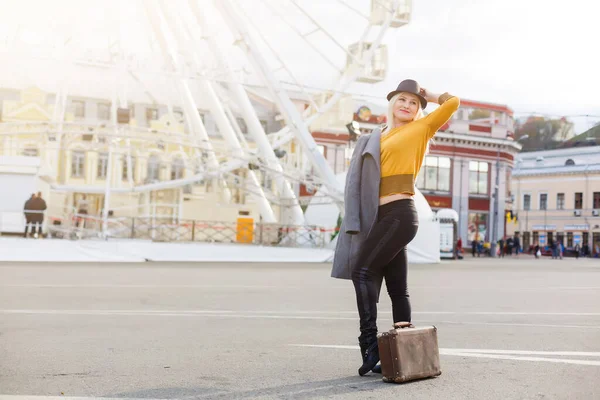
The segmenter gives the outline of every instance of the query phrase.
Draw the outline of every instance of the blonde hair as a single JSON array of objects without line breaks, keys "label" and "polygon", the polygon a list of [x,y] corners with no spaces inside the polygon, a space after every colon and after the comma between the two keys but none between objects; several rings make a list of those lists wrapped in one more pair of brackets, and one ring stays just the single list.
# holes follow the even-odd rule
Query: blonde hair
[{"label": "blonde hair", "polygon": [[[386,117],[386,124],[382,125],[381,131],[382,135],[387,133],[394,128],[393,124],[394,118],[394,105],[395,103],[403,92],[400,92],[392,97],[389,102]],[[413,120],[414,121],[421,119],[425,116],[419,100],[418,105],[418,109]],[[434,143],[432,138],[428,143],[425,154],[428,154],[430,145]]]}]

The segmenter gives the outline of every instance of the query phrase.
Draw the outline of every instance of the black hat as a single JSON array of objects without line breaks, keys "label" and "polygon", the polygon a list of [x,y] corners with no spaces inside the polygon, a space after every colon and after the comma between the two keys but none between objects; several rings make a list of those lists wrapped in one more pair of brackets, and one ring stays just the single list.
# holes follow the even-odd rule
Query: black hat
[{"label": "black hat", "polygon": [[401,92],[405,92],[413,94],[417,96],[420,100],[422,109],[425,109],[427,105],[427,101],[421,94],[421,89],[418,83],[413,80],[408,79],[401,82],[398,86],[396,90],[391,92],[387,95],[387,99],[389,102],[392,97]]}]

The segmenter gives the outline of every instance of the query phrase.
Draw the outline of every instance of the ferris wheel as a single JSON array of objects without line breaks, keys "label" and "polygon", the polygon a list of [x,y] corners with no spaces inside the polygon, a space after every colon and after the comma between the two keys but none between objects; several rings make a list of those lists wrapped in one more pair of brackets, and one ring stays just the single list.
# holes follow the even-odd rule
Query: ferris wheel
[{"label": "ferris wheel", "polygon": [[[73,94],[112,99],[110,124],[94,132],[104,140],[94,141],[99,147],[126,146],[136,137],[154,141],[145,129],[119,124],[119,112],[135,101],[167,104],[171,114],[175,105],[183,109],[182,119],[191,134],[171,132],[161,141],[193,149],[193,175],[164,182],[130,183],[129,191],[140,192],[184,186],[204,178],[223,180],[234,171],[245,168],[247,180],[228,182],[242,187],[256,197],[264,222],[276,222],[271,203],[286,205],[286,223],[303,225],[303,213],[292,186],[301,183],[326,187],[331,199],[342,207],[343,193],[333,171],[319,150],[309,130],[311,125],[338,104],[351,87],[382,82],[386,76],[388,61],[384,37],[390,30],[409,24],[412,8],[411,0],[139,0],[127,2],[113,0],[97,5],[67,2],[23,2],[36,15],[17,25],[15,31],[6,30],[2,52],[13,60],[18,70],[23,64],[15,60],[36,59],[35,65],[27,65],[27,74],[15,70],[13,76],[56,93],[53,113],[54,129],[45,128],[49,147],[83,133],[64,122],[67,96]],[[252,89],[266,94],[277,107],[283,127],[275,132],[266,132],[248,96]],[[198,108],[207,108],[224,140],[217,144],[207,131]],[[294,141],[304,163],[287,162],[280,149]],[[272,189],[262,187],[257,173],[268,175],[276,182]],[[239,114],[255,146],[250,146],[241,131],[240,121]],[[296,98],[301,98],[306,106],[299,110]],[[107,185],[106,192],[122,190]],[[228,187],[225,182],[222,187],[227,197]],[[76,190],[63,185],[62,190]]]}]

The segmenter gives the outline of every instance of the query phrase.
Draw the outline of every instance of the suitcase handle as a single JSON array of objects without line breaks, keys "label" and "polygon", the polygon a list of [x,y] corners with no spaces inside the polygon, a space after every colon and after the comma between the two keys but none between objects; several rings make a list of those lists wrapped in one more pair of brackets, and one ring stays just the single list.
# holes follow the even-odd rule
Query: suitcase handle
[{"label": "suitcase handle", "polygon": [[396,329],[401,328],[399,329],[408,328],[414,328],[414,326],[412,323],[404,321],[400,321],[402,322],[397,322],[393,324],[393,327]]}]

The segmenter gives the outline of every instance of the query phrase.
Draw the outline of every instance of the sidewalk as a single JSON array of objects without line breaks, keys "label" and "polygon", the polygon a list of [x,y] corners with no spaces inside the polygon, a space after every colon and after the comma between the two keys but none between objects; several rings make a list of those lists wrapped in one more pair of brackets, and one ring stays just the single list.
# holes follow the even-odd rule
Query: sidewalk
[{"label": "sidewalk", "polygon": [[137,240],[111,240],[107,241],[91,240],[69,241],[71,240],[47,239],[41,240],[18,238],[4,238],[0,239],[0,262],[116,262],[177,261],[216,262],[313,262],[318,263],[330,261],[334,251],[327,249],[272,247],[235,244],[184,243],[165,243]]}]

